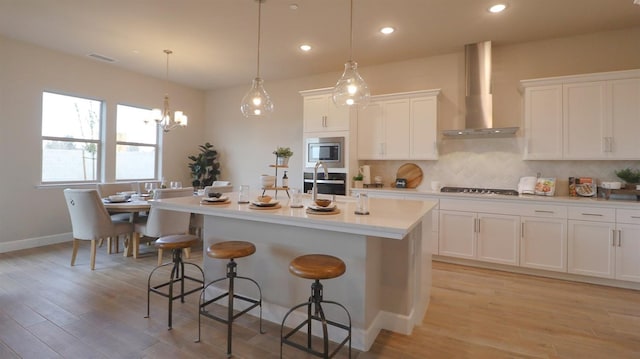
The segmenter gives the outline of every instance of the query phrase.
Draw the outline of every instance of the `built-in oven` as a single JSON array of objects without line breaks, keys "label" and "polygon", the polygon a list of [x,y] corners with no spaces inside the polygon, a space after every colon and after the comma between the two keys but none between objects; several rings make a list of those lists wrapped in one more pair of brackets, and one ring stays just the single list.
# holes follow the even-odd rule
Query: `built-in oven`
[{"label": "built-in oven", "polygon": [[[318,193],[325,194],[346,195],[346,183],[347,173],[339,173],[329,172],[326,177],[324,171],[319,171],[318,174],[317,184],[318,188]],[[313,189],[313,172],[304,172],[304,192],[307,193]]]},{"label": "built-in oven", "polygon": [[315,166],[316,162],[320,161],[329,168],[345,168],[344,151],[344,137],[309,137],[305,139],[305,151],[306,167],[310,168]]}]

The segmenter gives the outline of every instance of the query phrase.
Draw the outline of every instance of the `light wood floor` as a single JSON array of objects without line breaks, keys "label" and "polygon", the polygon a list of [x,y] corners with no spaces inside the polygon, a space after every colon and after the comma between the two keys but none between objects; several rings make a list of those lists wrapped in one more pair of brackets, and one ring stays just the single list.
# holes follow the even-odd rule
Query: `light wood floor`
[{"label": "light wood floor", "polygon": [[[82,245],[75,268],[69,266],[71,247],[71,243],[0,254],[0,358],[226,358],[225,326],[203,317],[203,343],[194,343],[197,333],[197,296],[193,294],[185,304],[175,303],[173,331],[166,330],[166,299],[152,295],[151,318],[146,319],[146,280],[157,259],[151,248],[145,248],[146,254],[137,260],[106,254],[106,248],[99,248],[95,272],[89,269],[88,242]],[[382,331],[370,352],[353,352],[356,358],[640,358],[640,292],[636,291],[534,277],[434,262],[433,285],[431,303],[422,325],[416,328],[410,337]],[[265,321],[266,334],[260,336],[255,318],[244,316],[234,327],[234,355],[239,358],[277,358],[279,351],[279,326]],[[308,358],[294,349],[285,347],[285,358]],[[200,263],[203,254],[195,250],[193,260]]]}]

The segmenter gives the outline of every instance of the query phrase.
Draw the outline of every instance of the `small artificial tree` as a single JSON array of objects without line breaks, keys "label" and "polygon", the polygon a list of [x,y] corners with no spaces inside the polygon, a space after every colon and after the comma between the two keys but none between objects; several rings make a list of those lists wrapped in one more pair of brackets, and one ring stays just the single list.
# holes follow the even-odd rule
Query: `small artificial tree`
[{"label": "small artificial tree", "polygon": [[203,145],[199,145],[200,153],[196,155],[187,156],[192,162],[188,164],[192,177],[192,184],[194,188],[203,188],[207,186],[211,186],[217,179],[217,177],[220,173],[220,165],[217,159],[217,152],[209,142],[207,142]]}]

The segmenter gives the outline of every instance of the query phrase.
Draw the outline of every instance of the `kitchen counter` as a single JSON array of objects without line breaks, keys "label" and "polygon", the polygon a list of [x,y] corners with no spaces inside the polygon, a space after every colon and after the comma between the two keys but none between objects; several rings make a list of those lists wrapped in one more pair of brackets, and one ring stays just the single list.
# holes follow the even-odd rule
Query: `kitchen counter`
[{"label": "kitchen counter", "polygon": [[[295,257],[303,254],[318,253],[333,255],[345,261],[347,271],[343,276],[323,282],[325,298],[345,304],[351,315],[353,348],[366,351],[371,346],[380,330],[385,329],[409,335],[415,325],[421,323],[429,302],[431,278],[431,255],[428,243],[431,233],[431,210],[436,205],[436,201],[423,201],[370,198],[370,215],[354,215],[356,203],[353,198],[338,196],[336,203],[341,213],[332,215],[316,215],[306,213],[305,208],[289,208],[287,199],[281,200],[281,208],[266,210],[250,209],[248,204],[237,204],[237,193],[228,193],[232,203],[222,205],[200,204],[200,197],[175,198],[153,201],[152,206],[156,208],[204,214],[203,240],[205,248],[216,242],[227,240],[248,240],[256,245],[256,253],[251,256],[238,259],[238,273],[255,279],[262,286],[264,319],[279,323],[289,308],[306,300],[309,294],[311,281],[295,277],[288,272],[288,264]],[[224,276],[226,262],[203,257],[203,265],[207,281]],[[341,333],[330,333],[330,337],[337,339]],[[251,288],[238,285],[241,291]],[[307,196],[305,204],[312,203]]]},{"label": "kitchen counter", "polygon": [[531,203],[538,202],[552,204],[579,205],[582,206],[597,206],[617,208],[640,209],[640,201],[616,199],[609,199],[590,197],[549,196],[527,195],[512,196],[506,195],[482,194],[460,193],[446,193],[427,190],[407,189],[386,187],[384,188],[352,188],[351,191],[355,193],[360,192],[373,192],[393,196],[400,196],[407,194],[413,197],[435,198],[478,199],[482,199],[506,201],[519,201],[527,203]]}]

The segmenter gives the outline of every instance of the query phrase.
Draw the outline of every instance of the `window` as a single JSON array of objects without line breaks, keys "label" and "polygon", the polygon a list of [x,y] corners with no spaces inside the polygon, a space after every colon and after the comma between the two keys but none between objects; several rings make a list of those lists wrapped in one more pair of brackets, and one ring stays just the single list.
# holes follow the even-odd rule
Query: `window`
[{"label": "window", "polygon": [[154,121],[149,122],[151,115],[151,110],[122,105],[117,105],[116,172],[116,180],[136,180],[157,178],[158,148],[158,127]]},{"label": "window", "polygon": [[96,100],[43,92],[42,133],[42,182],[95,182],[99,177],[101,151],[100,134],[102,115],[102,102]]}]

